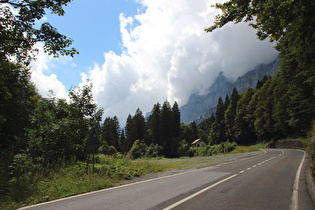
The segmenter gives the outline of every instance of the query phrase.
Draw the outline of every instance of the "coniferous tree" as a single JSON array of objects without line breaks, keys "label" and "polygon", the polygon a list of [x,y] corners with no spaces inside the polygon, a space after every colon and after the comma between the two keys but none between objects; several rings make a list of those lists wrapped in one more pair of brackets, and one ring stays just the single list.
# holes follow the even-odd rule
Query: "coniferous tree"
[{"label": "coniferous tree", "polygon": [[224,116],[224,112],[225,112],[224,108],[224,104],[221,97],[220,97],[217,104],[215,116],[215,121],[212,125],[210,133],[211,137],[211,143],[214,144],[218,144],[225,141],[225,133]]},{"label": "coniferous tree", "polygon": [[192,121],[189,125],[190,129],[191,128],[193,135],[193,140],[195,140],[199,138],[198,129],[195,121]]},{"label": "coniferous tree", "polygon": [[273,99],[272,92],[273,94],[274,84],[270,81],[272,80],[268,80],[263,86],[261,89],[257,90],[258,98],[257,105],[256,109],[254,113],[256,119],[255,122],[255,128],[257,136],[261,142],[263,140],[268,140],[268,141],[274,138],[275,131],[274,126],[275,122],[272,116],[272,111],[274,103],[273,104]]},{"label": "coniferous tree", "polygon": [[136,137],[135,141],[136,139],[143,140],[144,138],[146,129],[145,124],[145,119],[143,115],[141,110],[138,108],[136,111],[135,116],[134,114],[133,120],[135,125],[136,131]]},{"label": "coniferous tree", "polygon": [[177,138],[179,137],[180,133],[180,110],[178,105],[176,101],[175,101],[172,108],[172,137]]},{"label": "coniferous tree", "polygon": [[148,127],[151,131],[152,135],[152,142],[153,144],[157,144],[162,145],[160,134],[161,134],[160,131],[161,115],[161,111],[160,104],[158,103],[154,105],[153,108],[151,112],[152,114],[149,116],[148,121]]},{"label": "coniferous tree", "polygon": [[255,92],[252,88],[249,88],[246,92],[242,93],[240,99],[238,100],[235,119],[235,141],[240,145],[248,145],[256,142],[257,138],[255,133],[254,120],[255,122],[254,113],[255,108],[253,109],[252,107],[254,104],[253,100]]},{"label": "coniferous tree", "polygon": [[171,134],[172,133],[171,124],[172,112],[171,107],[168,101],[165,101],[163,104],[161,111],[161,122],[160,126],[161,138],[161,145],[163,148],[163,149],[162,153],[166,156],[172,155],[171,154],[170,145],[172,137]]},{"label": "coniferous tree", "polygon": [[136,137],[135,130],[131,115],[129,114],[126,121],[125,131],[126,133],[126,138],[124,142],[123,141],[122,149],[124,153],[127,153],[129,151],[133,144],[136,139],[135,139]]},{"label": "coniferous tree", "polygon": [[230,104],[230,96],[229,98],[228,94],[226,94],[224,104],[224,110],[226,110]]},{"label": "coniferous tree", "polygon": [[124,150],[123,146],[126,139],[124,130],[123,128],[121,132],[119,144],[122,152],[124,151]]},{"label": "coniferous tree", "polygon": [[235,121],[236,113],[237,103],[239,99],[239,95],[236,89],[234,88],[231,95],[230,103],[225,112],[225,118],[226,134],[227,140],[231,141],[235,141]]},{"label": "coniferous tree", "polygon": [[123,144],[123,150],[125,153],[129,151],[136,140],[144,140],[146,129],[145,124],[145,120],[141,110],[138,108],[136,111],[135,115],[133,117],[130,115],[128,116],[126,124],[126,139],[124,143]]},{"label": "coniferous tree", "polygon": [[194,133],[191,127],[182,123],[181,126],[181,139],[187,140],[186,141],[190,146],[191,144],[195,139],[194,136]]},{"label": "coniferous tree", "polygon": [[120,151],[119,142],[120,133],[120,129],[119,122],[117,116],[114,116],[114,118],[107,117],[104,121],[102,128],[102,141],[105,142],[105,141],[107,142],[109,146],[113,146],[117,149],[116,150]]}]

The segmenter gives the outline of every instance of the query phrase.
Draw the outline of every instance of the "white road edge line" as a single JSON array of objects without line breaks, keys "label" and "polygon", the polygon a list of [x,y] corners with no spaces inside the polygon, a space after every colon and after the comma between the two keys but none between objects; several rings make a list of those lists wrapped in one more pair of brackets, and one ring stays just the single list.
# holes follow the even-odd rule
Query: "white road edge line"
[{"label": "white road edge line", "polygon": [[[103,192],[110,191],[135,185],[158,180],[186,174],[189,173],[201,170],[205,170],[210,168],[222,166],[218,164],[219,165],[215,165],[207,167],[191,170],[166,176],[158,177],[141,181],[128,184],[125,184],[112,187],[84,193],[71,196],[63,198],[61,198],[45,202],[40,203],[19,208],[20,210],[24,210],[49,204],[55,203],[66,200],[71,199],[77,198],[99,193]],[[231,163],[232,163],[241,161],[253,158],[261,155],[265,155],[266,153],[266,151],[264,150],[260,150],[264,152],[264,153],[259,155],[253,156],[247,158],[241,159],[234,161],[228,162]]]},{"label": "white road edge line", "polygon": [[304,155],[303,154],[303,159],[302,159],[297,171],[293,187],[293,190],[291,200],[291,209],[294,210],[298,210],[298,196],[299,180],[302,168],[305,158],[306,154],[305,151],[303,151]]},{"label": "white road edge line", "polygon": [[181,200],[163,209],[164,210],[169,210],[176,207],[177,206],[195,197],[212,188],[220,184],[233,178],[239,174],[235,174],[233,175],[213,184],[212,185],[201,190]]}]

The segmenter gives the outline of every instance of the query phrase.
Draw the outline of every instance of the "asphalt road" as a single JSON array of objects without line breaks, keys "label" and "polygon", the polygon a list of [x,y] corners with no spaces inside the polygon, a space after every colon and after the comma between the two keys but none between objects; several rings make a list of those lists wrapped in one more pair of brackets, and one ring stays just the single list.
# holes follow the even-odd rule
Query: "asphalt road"
[{"label": "asphalt road", "polygon": [[26,209],[88,209],[92,210],[97,209],[206,209],[315,209],[307,189],[305,181],[305,163],[303,164],[305,156],[304,151],[292,150],[266,150],[264,154],[246,159],[236,161],[210,167],[187,171],[182,173],[162,177],[103,190],[71,197],[41,204],[29,207]]}]

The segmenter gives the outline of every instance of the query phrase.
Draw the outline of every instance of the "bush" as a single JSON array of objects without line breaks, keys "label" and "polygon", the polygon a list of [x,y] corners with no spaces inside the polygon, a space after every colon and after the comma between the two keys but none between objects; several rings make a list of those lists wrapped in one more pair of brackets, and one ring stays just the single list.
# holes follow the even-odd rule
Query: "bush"
[{"label": "bush", "polygon": [[189,143],[186,142],[186,140],[182,140],[179,144],[178,153],[180,157],[186,156],[190,156],[190,147]]},{"label": "bush", "polygon": [[146,157],[157,157],[159,156],[161,151],[162,151],[163,147],[157,144],[155,144],[151,143],[147,150],[145,154]]},{"label": "bush", "polygon": [[234,142],[222,142],[222,143],[215,145],[212,146],[208,145],[204,147],[201,147],[195,150],[194,151],[195,156],[211,156],[226,153],[230,152],[236,148],[237,144]]},{"label": "bush", "polygon": [[129,152],[131,158],[133,159],[137,159],[142,157],[147,153],[148,147],[144,142],[143,139],[141,142],[139,139],[135,141],[132,147]]},{"label": "bush", "polygon": [[106,155],[115,155],[117,154],[117,150],[116,149],[114,146],[109,146],[107,142],[104,142],[102,146],[98,149],[99,152]]}]

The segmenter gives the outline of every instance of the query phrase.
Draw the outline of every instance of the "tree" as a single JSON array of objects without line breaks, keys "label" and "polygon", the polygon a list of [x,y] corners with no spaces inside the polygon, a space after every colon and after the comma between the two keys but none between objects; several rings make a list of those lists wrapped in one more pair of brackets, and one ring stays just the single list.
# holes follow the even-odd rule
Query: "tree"
[{"label": "tree", "polygon": [[180,134],[180,110],[178,105],[176,101],[175,101],[172,108],[172,120],[171,118],[172,124],[172,137],[174,138],[178,138]]},{"label": "tree", "polygon": [[135,130],[134,126],[132,119],[132,116],[129,114],[126,120],[126,124],[125,129],[126,133],[126,137],[124,142],[122,142],[122,150],[125,154],[126,153],[129,151],[133,144],[136,139],[135,140],[136,133],[135,135],[136,129]]},{"label": "tree", "polygon": [[[9,192],[3,188],[9,183],[10,173],[9,164],[13,164],[14,156],[21,152],[24,155],[30,151],[35,155],[34,150],[40,146],[36,140],[29,137],[33,135],[30,131],[38,125],[34,125],[33,118],[36,113],[36,106],[41,99],[30,80],[30,73],[27,67],[35,56],[36,50],[33,46],[38,42],[44,42],[44,51],[57,57],[60,55],[73,55],[78,52],[74,49],[67,49],[73,41],[58,33],[56,28],[52,27],[49,23],[43,23],[39,29],[35,27],[35,21],[43,18],[46,12],[50,11],[58,15],[63,15],[64,11],[62,7],[72,0],[36,0],[32,1],[26,0],[0,0],[0,104],[0,154],[1,158],[0,165],[0,194]],[[52,127],[49,134],[62,133],[66,132],[68,121],[64,120],[57,126]],[[50,108],[42,112],[48,115]],[[56,148],[56,152],[60,152],[60,148]],[[52,116],[47,119],[55,118]]]},{"label": "tree", "polygon": [[104,121],[103,125],[102,126],[102,141],[103,143],[107,142],[109,146],[114,146],[119,152],[120,148],[119,142],[120,134],[120,129],[119,122],[117,116],[112,117],[114,118],[107,117]]},{"label": "tree", "polygon": [[159,103],[155,104],[154,105],[151,112],[153,113],[149,116],[147,124],[148,124],[148,129],[150,129],[152,133],[152,142],[153,144],[157,144],[161,145],[160,139],[161,141],[160,134],[160,124],[161,112],[161,108]]},{"label": "tree", "polygon": [[257,90],[258,98],[256,109],[254,113],[255,119],[256,117],[255,124],[256,134],[260,141],[265,140],[270,140],[274,138],[275,130],[274,126],[275,122],[272,116],[273,104],[274,106],[273,96],[274,82],[273,84],[271,80],[268,80],[263,86],[261,89]]},{"label": "tree", "polygon": [[163,149],[162,153],[166,156],[168,157],[172,155],[171,153],[171,149],[172,143],[171,145],[172,135],[172,126],[171,122],[172,116],[172,112],[170,104],[167,100],[163,104],[161,111],[161,119],[160,128],[161,136],[160,134],[161,141],[161,145],[163,148]]},{"label": "tree", "polygon": [[255,120],[254,114],[255,106],[255,94],[254,96],[255,92],[256,91],[251,88],[247,89],[243,94],[242,92],[240,99],[238,100],[235,119],[235,141],[240,145],[248,145],[256,142],[257,141],[257,137],[256,137],[254,124]]},{"label": "tree", "polygon": [[[315,110],[314,102],[315,88],[315,47],[315,40],[314,36],[315,32],[315,2],[311,0],[280,1],[276,0],[261,1],[255,0],[232,0],[222,4],[216,4],[216,8],[221,9],[223,14],[217,16],[213,25],[205,30],[210,32],[218,28],[222,27],[229,22],[234,22],[238,23],[244,21],[257,30],[257,35],[260,40],[268,38],[272,41],[276,41],[276,49],[280,52],[279,57],[282,59],[280,65],[280,70],[286,72],[289,76],[290,86],[286,93],[289,98],[290,106],[288,110],[290,118],[288,122],[290,126],[300,133],[306,131],[309,127],[314,116]],[[266,125],[271,122],[265,117],[264,124],[262,118],[256,120],[257,128],[261,133],[261,124]],[[259,105],[257,113],[261,118],[262,110]],[[279,128],[284,129],[284,120]],[[280,115],[274,117],[278,118],[281,114],[277,111]],[[270,130],[265,127],[265,131]]]},{"label": "tree", "polygon": [[239,95],[236,89],[234,88],[232,92],[230,102],[225,112],[225,116],[226,134],[227,140],[231,141],[235,141],[235,121],[237,105],[239,99]]},{"label": "tree", "polygon": [[198,128],[195,121],[192,121],[189,125],[190,129],[191,128],[193,135],[193,141],[199,138],[198,129]]},{"label": "tree", "polygon": [[34,86],[30,81],[30,73],[28,69],[18,64],[11,63],[6,61],[0,61],[0,135],[0,154],[1,158],[0,165],[0,194],[7,193],[2,191],[8,183],[9,181],[11,171],[9,166],[13,161],[13,156],[26,148],[28,139],[27,132],[31,125],[31,122],[29,117],[35,108],[37,98],[39,98]]},{"label": "tree", "polygon": [[216,144],[220,143],[225,141],[225,133],[224,114],[225,110],[224,108],[224,104],[221,97],[218,100],[217,107],[216,105],[215,121],[212,125],[210,133],[211,139],[211,143]]},{"label": "tree", "polygon": [[30,120],[29,116],[35,108],[36,101],[39,97],[35,90],[34,85],[30,81],[30,74],[29,69],[18,64],[14,64],[6,61],[0,61],[0,113],[0,152],[11,153],[18,153],[21,148],[26,144],[27,140],[26,132],[30,125]]},{"label": "tree", "polygon": [[145,124],[145,120],[143,115],[140,109],[138,108],[134,116],[129,115],[126,122],[126,128],[125,126],[126,134],[126,139],[124,143],[123,144],[123,150],[125,153],[129,151],[134,143],[137,139],[142,140],[144,140],[146,129]]},{"label": "tree", "polygon": [[[35,22],[42,19],[48,11],[54,14],[61,16],[65,14],[63,7],[73,0],[49,0],[51,1],[41,0],[32,1],[26,0],[0,0],[0,23],[0,59],[8,61],[9,57],[16,57],[17,61],[27,65],[34,57],[34,53],[33,46],[38,42],[44,42],[44,49],[46,53],[51,54],[58,58],[59,55],[70,55],[72,56],[78,52],[75,48],[68,49],[71,44],[72,44],[73,40],[68,38],[57,31],[57,29],[47,22],[43,23],[38,30],[35,26]],[[17,11],[16,15],[13,10]]]}]

